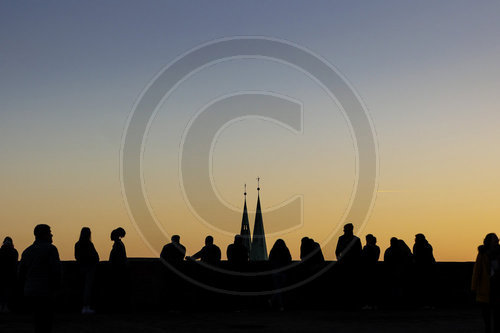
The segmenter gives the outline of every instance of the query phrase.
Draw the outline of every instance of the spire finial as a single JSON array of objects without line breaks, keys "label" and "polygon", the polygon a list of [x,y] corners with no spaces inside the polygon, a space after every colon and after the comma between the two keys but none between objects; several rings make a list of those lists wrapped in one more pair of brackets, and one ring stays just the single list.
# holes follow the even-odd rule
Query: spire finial
[{"label": "spire finial", "polygon": [[248,195],[247,194],[246,187],[246,182],[244,185],[244,196]]},{"label": "spire finial", "polygon": [[260,191],[260,177],[257,177],[258,185],[257,190]]}]

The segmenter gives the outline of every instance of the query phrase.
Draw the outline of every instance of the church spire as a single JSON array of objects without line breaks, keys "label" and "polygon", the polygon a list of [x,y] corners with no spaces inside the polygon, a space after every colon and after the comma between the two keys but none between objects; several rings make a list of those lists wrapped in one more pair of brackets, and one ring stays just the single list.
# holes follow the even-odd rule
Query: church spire
[{"label": "church spire", "polygon": [[247,210],[246,197],[247,194],[246,189],[246,183],[244,186],[244,206],[242,220],[240,235],[241,235],[243,239],[243,243],[249,252],[250,252],[251,244],[251,237]]},{"label": "church spire", "polygon": [[251,246],[250,260],[255,261],[263,261],[268,259],[264,228],[260,202],[260,178],[257,178],[258,186],[257,188],[258,192],[257,206],[256,211],[254,227],[253,238]]}]

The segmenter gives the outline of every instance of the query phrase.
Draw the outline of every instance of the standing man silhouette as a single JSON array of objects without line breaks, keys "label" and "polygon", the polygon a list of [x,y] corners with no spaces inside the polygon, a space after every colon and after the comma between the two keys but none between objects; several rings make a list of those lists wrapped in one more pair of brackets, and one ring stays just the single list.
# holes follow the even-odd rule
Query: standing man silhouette
[{"label": "standing man silhouette", "polygon": [[344,234],[339,237],[335,253],[339,263],[348,264],[355,264],[359,261],[361,254],[362,249],[361,242],[359,238],[353,234],[354,227],[352,223],[349,223],[344,226]]},{"label": "standing man silhouette", "polygon": [[22,253],[19,270],[21,280],[24,284],[24,293],[30,304],[34,314],[34,324],[36,333],[44,333],[52,331],[53,316],[53,299],[54,291],[59,287],[61,278],[61,267],[58,250],[52,243],[53,236],[49,225],[43,224],[39,224],[34,228],[35,242]]},{"label": "standing man silhouette", "polygon": [[339,295],[340,301],[346,307],[357,307],[359,302],[359,290],[356,286],[358,285],[360,263],[362,248],[360,239],[353,234],[354,227],[352,223],[344,224],[344,234],[339,237],[335,253],[339,264],[339,279],[340,283],[343,287]]},{"label": "standing man silhouette", "polygon": [[185,258],[186,249],[180,242],[180,235],[173,235],[171,238],[171,242],[165,245],[162,250],[160,256],[161,261],[168,264],[166,269],[163,270],[163,275],[162,280],[166,282],[162,287],[161,292],[163,293],[164,305],[168,306],[170,310],[179,310],[179,300],[181,300],[183,296],[182,291],[187,287],[184,280],[177,274],[170,270],[173,266],[174,270],[182,270],[183,266],[182,264]]}]

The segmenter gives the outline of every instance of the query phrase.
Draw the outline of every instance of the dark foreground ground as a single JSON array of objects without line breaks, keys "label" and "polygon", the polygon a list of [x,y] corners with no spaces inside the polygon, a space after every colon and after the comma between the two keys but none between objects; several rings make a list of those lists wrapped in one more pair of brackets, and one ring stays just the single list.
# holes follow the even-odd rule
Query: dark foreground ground
[{"label": "dark foreground ground", "polygon": [[[422,332],[426,333],[439,332],[453,333],[458,332],[483,332],[481,319],[478,310],[473,308],[466,309],[402,310],[353,311],[349,312],[317,311],[253,312],[215,312],[193,313],[180,312],[103,315],[84,316],[76,314],[56,314],[56,324],[53,332],[118,332],[122,333],[133,332],[155,333],[164,332],[341,332],[382,332],[386,333],[397,332],[409,333],[414,332]],[[0,333],[32,332],[29,316],[16,314],[0,315]]]}]

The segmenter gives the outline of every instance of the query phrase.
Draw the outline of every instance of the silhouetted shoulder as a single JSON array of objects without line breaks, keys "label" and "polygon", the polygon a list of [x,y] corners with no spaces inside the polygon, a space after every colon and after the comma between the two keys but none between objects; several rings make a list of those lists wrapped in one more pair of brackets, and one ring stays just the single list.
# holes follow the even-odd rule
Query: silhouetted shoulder
[{"label": "silhouetted shoulder", "polygon": [[19,256],[18,251],[14,248],[2,248],[4,247],[0,248],[0,260],[13,260],[17,261]]},{"label": "silhouetted shoulder", "polygon": [[47,253],[55,256],[59,259],[59,255],[57,247],[52,244],[46,243],[36,243],[31,245],[23,251],[21,258],[21,260],[24,258],[28,258],[32,256],[32,255],[41,254]]}]

